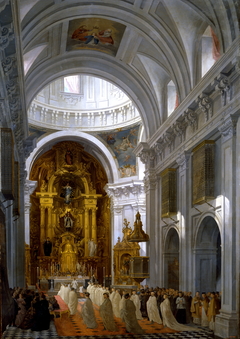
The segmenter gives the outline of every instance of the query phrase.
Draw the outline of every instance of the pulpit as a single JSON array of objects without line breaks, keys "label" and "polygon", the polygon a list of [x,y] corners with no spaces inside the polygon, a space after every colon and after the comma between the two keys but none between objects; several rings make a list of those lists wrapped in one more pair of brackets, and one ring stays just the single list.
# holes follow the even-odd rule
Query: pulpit
[{"label": "pulpit", "polygon": [[122,231],[124,235],[122,240],[121,242],[119,237],[117,244],[116,244],[113,249],[114,253],[114,258],[115,276],[114,283],[118,285],[124,284],[127,285],[131,285],[134,283],[134,279],[133,279],[129,276],[130,270],[130,259],[133,255],[135,257],[139,256],[140,246],[136,243],[131,243],[128,241],[129,237],[132,232],[132,230],[129,226],[128,227],[129,223],[125,218],[124,221],[124,226],[122,230]]}]

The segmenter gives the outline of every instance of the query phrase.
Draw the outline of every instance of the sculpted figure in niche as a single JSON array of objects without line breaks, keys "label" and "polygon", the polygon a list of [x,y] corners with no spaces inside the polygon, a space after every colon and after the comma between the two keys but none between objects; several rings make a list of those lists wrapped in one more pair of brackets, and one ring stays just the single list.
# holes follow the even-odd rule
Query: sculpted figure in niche
[{"label": "sculpted figure in niche", "polygon": [[67,185],[62,188],[65,189],[65,203],[68,204],[72,201],[71,200],[70,197],[71,199],[72,190],[73,190],[71,186],[70,186],[68,182]]},{"label": "sculpted figure in niche", "polygon": [[94,239],[92,239],[88,241],[88,244],[89,256],[92,257],[95,255],[97,247],[96,242],[95,244]]},{"label": "sculpted figure in niche", "polygon": [[80,239],[77,243],[77,247],[79,255],[82,256],[84,255],[84,242],[85,244],[84,239],[81,240]]},{"label": "sculpted figure in niche", "polygon": [[70,212],[66,212],[68,213],[64,216],[64,227],[69,231],[73,226],[73,220],[71,219]]},{"label": "sculpted figure in niche", "polygon": [[65,155],[65,160],[67,165],[72,165],[73,163],[73,155],[70,149],[68,148]]},{"label": "sculpted figure in niche", "polygon": [[102,257],[104,252],[104,245],[102,241],[103,240],[98,240],[98,245],[97,246],[98,250],[97,251],[97,255],[100,257]]},{"label": "sculpted figure in niche", "polygon": [[45,180],[42,180],[42,183],[40,189],[41,192],[46,192],[47,190],[47,184]]}]

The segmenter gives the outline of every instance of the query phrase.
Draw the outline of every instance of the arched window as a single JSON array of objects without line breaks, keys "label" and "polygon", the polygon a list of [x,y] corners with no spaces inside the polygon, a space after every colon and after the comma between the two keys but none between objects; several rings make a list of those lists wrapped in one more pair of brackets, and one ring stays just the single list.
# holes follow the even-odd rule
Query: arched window
[{"label": "arched window", "polygon": [[72,93],[79,94],[80,92],[80,80],[79,75],[76,75],[72,76],[64,77],[64,92],[67,93]]},{"label": "arched window", "polygon": [[203,34],[202,39],[202,76],[204,76],[207,72],[213,65],[218,59],[220,56],[220,47],[218,39],[212,28],[209,25]]},{"label": "arched window", "polygon": [[167,103],[167,107],[168,117],[169,117],[178,105],[177,100],[178,102],[177,96],[176,87],[173,81],[172,80],[168,83],[167,88],[167,96],[168,100]]}]

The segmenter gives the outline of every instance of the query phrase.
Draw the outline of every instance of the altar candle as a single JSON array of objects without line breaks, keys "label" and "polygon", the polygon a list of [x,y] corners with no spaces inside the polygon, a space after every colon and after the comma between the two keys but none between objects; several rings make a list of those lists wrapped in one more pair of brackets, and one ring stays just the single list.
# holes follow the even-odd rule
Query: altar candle
[{"label": "altar candle", "polygon": [[37,277],[39,277],[39,267],[37,267]]}]

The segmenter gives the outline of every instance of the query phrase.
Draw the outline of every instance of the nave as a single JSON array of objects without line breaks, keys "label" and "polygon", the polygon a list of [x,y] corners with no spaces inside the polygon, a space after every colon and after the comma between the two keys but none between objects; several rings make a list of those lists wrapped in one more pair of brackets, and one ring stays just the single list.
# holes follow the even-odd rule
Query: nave
[{"label": "nave", "polygon": [[[9,326],[2,336],[6,339],[15,338],[34,338],[38,339],[51,338],[121,338],[167,338],[171,339],[178,338],[193,338],[191,339],[200,338],[208,339],[214,337],[213,332],[207,328],[201,328],[201,332],[192,331],[188,332],[177,332],[157,323],[150,322],[147,317],[138,321],[141,327],[144,329],[145,333],[141,335],[137,334],[126,333],[126,329],[125,325],[120,318],[114,317],[114,321],[117,327],[117,332],[112,332],[105,330],[99,311],[99,306],[95,304],[93,306],[98,327],[94,329],[87,328],[83,321],[82,313],[83,305],[86,299],[81,292],[78,299],[77,311],[73,316],[65,312],[51,319],[50,325],[48,330],[40,331],[33,331],[29,329],[24,330],[16,327]],[[62,309],[65,303],[59,295],[56,295],[55,298],[59,304],[60,308]]]}]

